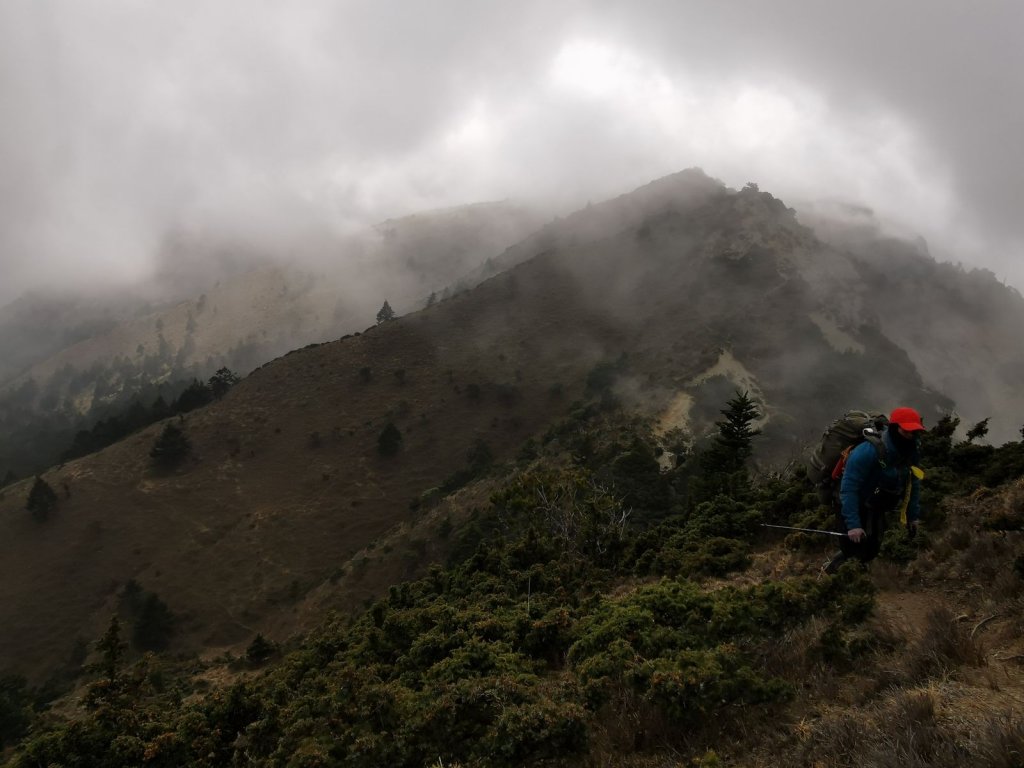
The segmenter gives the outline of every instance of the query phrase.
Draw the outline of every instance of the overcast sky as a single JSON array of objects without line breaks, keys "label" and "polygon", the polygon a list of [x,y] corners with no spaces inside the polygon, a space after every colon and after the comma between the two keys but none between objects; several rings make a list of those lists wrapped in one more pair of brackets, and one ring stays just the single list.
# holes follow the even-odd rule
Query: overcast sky
[{"label": "overcast sky", "polygon": [[281,2],[277,0],[0,0],[0,301],[35,285],[145,276],[167,232],[179,229],[245,235],[281,247],[310,228],[337,230],[422,209],[490,199],[544,198],[566,204],[603,199],[683,168],[697,165],[734,188],[752,180],[786,200],[825,198],[859,202],[925,236],[936,255],[992,269],[1002,279],[1024,289],[1024,3],[1019,0],[860,0],[856,3],[815,0],[684,0],[601,2],[542,0],[394,0]]}]

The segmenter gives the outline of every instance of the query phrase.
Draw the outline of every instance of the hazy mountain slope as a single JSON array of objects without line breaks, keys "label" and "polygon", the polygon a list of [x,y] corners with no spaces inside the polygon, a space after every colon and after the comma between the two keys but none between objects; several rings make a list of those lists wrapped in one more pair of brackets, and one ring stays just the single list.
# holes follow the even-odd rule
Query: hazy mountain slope
[{"label": "hazy mountain slope", "polygon": [[30,365],[44,359],[81,340],[102,334],[139,309],[144,302],[125,297],[119,301],[110,296],[102,297],[81,297],[28,294],[0,308],[0,386]]},{"label": "hazy mountain slope", "polygon": [[[465,466],[468,449],[482,439],[499,460],[512,456],[527,437],[539,434],[581,394],[597,362],[614,366],[618,396],[626,408],[661,415],[689,397],[685,415],[694,435],[706,429],[736,385],[751,389],[768,410],[766,456],[787,457],[836,412],[854,404],[914,403],[933,414],[949,402],[927,391],[906,354],[870,325],[853,330],[864,354],[837,351],[811,317],[821,306],[787,253],[816,243],[774,197],[749,190],[659,209],[610,237],[543,254],[444,302],[358,335],[287,355],[255,371],[220,402],[189,415],[182,424],[194,444],[194,459],[170,474],[152,470],[147,454],[159,427],[45,474],[61,499],[58,511],[41,524],[24,512],[28,481],[5,489],[0,506],[0,664],[40,673],[67,656],[76,637],[94,638],[115,606],[118,590],[131,578],[157,594],[181,617],[174,647],[183,650],[243,643],[262,628],[301,629],[299,618],[287,618],[305,591],[329,581],[346,559],[409,517],[409,502]],[[398,457],[379,457],[377,439],[389,419],[405,436]]]},{"label": "hazy mountain slope", "polygon": [[816,256],[817,264],[805,261],[802,270],[814,269],[821,277],[816,281],[823,297],[831,291],[831,317],[848,326],[871,321],[904,349],[930,385],[950,395],[967,423],[994,416],[992,441],[1017,440],[1019,433],[1012,420],[1015,415],[1024,422],[1024,392],[1019,384],[1024,376],[1024,344],[1020,332],[1024,325],[1024,301],[1018,291],[1001,283],[992,272],[982,269],[966,269],[960,265],[935,262],[922,239],[899,239],[888,233],[868,208],[832,205],[802,210],[799,217],[832,247]]},{"label": "hazy mountain slope", "polygon": [[700,168],[691,168],[653,181],[637,189],[607,201],[591,204],[562,218],[556,218],[526,238],[512,246],[495,258],[487,260],[476,270],[459,277],[455,288],[467,288],[540,253],[598,241],[630,228],[639,227],[647,218],[669,211],[680,211],[701,206],[713,199],[727,195],[728,191],[722,183],[708,176]]},{"label": "hazy mountain slope", "polygon": [[[139,289],[144,295],[173,295],[177,298],[154,304],[137,300],[133,313],[109,308],[94,318],[100,307],[74,298],[18,302],[0,311],[0,331],[12,376],[0,389],[0,479],[10,470],[21,477],[56,460],[77,430],[109,415],[104,409],[126,407],[135,393],[197,377],[204,379],[222,365],[243,373],[291,349],[331,338],[369,326],[386,298],[399,313],[424,305],[431,285],[442,286],[533,231],[540,221],[535,211],[509,203],[488,203],[435,211],[388,221],[371,232],[308,245],[309,254],[295,253],[306,266],[276,267],[282,257],[196,238],[177,237],[165,255],[166,263],[153,283]],[[191,295],[181,293],[189,286],[204,286]]]}]

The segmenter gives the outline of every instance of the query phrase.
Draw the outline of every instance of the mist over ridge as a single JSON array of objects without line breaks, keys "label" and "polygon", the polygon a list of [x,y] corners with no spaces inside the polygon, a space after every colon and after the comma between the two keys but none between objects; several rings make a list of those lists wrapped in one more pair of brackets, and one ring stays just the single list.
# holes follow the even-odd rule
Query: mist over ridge
[{"label": "mist over ridge", "polygon": [[1006,36],[1021,22],[1019,4],[995,1],[970,11],[946,4],[892,6],[875,1],[833,10],[807,0],[705,7],[650,0],[625,9],[609,3],[475,3],[453,0],[423,8],[393,2],[343,7],[319,0],[288,10],[268,2],[189,3],[158,9],[105,0],[32,2],[16,0],[0,8],[0,98],[6,106],[0,144],[4,183],[0,219],[1,302],[30,289],[91,285],[131,286],[160,272],[160,257],[177,231],[201,233],[215,241],[253,243],[283,259],[299,258],[322,243],[416,211],[489,200],[511,199],[565,213],[688,166],[700,166],[735,189],[752,180],[787,200],[840,198],[871,207],[882,217],[924,237],[937,258],[990,268],[1019,288],[1022,233],[1015,207],[1022,194],[1013,126],[1020,126],[1021,49]]}]

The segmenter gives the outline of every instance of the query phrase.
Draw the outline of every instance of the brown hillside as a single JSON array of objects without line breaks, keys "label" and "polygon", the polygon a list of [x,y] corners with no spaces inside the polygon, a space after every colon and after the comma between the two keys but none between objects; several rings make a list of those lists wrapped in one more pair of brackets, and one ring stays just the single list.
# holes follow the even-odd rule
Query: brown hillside
[{"label": "brown hillside", "polygon": [[[793,256],[822,248],[777,199],[753,189],[727,194],[717,187],[714,193],[659,200],[645,219],[599,239],[545,252],[467,292],[364,333],[287,355],[255,371],[218,403],[188,416],[182,425],[194,445],[193,458],[175,472],[156,472],[147,458],[160,424],[106,450],[45,473],[62,500],[50,519],[37,523],[23,510],[29,481],[5,489],[0,504],[0,669],[14,667],[40,676],[68,657],[75,639],[97,637],[130,578],[161,597],[180,618],[173,648],[187,651],[236,645],[273,626],[278,637],[318,618],[295,609],[302,596],[317,587],[319,601],[350,557],[409,518],[409,502],[465,466],[468,449],[483,439],[500,461],[508,458],[585,394],[587,376],[599,362],[617,365],[617,396],[631,408],[653,415],[670,413],[696,437],[718,415],[717,410],[737,387],[748,390],[767,412],[765,457],[792,458],[804,439],[852,402],[891,407],[905,400],[934,415],[949,402],[927,390],[906,354],[872,326],[842,330],[863,350],[856,354],[837,346],[814,319],[822,303]],[[392,459],[378,456],[377,439],[388,420],[404,434],[402,450]]]},{"label": "brown hillside", "polygon": [[[516,312],[516,304],[495,295],[508,292],[508,282],[485,286],[477,295],[459,297],[429,310],[356,336],[290,355],[255,372],[220,402],[188,417],[183,425],[194,445],[194,458],[178,471],[164,474],[152,470],[147,453],[159,429],[158,425],[108,449],[45,474],[62,499],[58,510],[45,523],[36,523],[23,508],[29,480],[4,490],[0,558],[5,567],[0,603],[5,631],[0,639],[0,666],[38,670],[67,655],[75,637],[93,638],[112,610],[117,589],[133,578],[162,597],[181,617],[180,647],[218,646],[246,640],[275,612],[330,575],[353,554],[406,517],[410,500],[464,466],[466,453],[476,439],[485,439],[501,459],[565,408],[587,369],[601,356],[607,325],[568,300],[572,288],[548,279],[546,288],[531,286],[533,311]],[[400,454],[387,460],[377,455],[377,437],[390,418],[405,436]],[[541,316],[551,335],[526,332]],[[562,382],[567,390],[560,397],[552,394],[552,384]],[[370,367],[373,379],[363,383],[359,371]],[[472,399],[470,384],[480,387],[479,400]]]}]

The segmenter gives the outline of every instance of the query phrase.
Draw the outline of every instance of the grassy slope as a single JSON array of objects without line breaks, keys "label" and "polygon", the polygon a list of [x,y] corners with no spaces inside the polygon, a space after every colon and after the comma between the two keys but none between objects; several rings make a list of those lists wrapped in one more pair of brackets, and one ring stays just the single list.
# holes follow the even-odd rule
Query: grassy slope
[{"label": "grassy slope", "polygon": [[[865,623],[837,619],[825,606],[799,617],[780,636],[753,625],[731,639],[754,661],[754,669],[789,683],[795,696],[768,703],[705,701],[714,717],[691,713],[685,723],[661,710],[667,704],[637,679],[637,695],[626,689],[605,708],[584,713],[572,708],[571,690],[588,673],[573,652],[531,684],[530,693],[553,702],[537,716],[535,737],[559,743],[557,730],[543,730],[561,713],[585,719],[587,739],[569,743],[545,765],[691,766],[806,766],[810,768],[851,768],[855,766],[1019,766],[1024,732],[1018,709],[1024,686],[1021,616],[1024,580],[1019,564],[1024,558],[1024,478],[1002,487],[949,498],[930,510],[921,554],[906,566],[876,560],[869,576],[877,592],[874,610]],[[350,654],[375,656],[374,648],[402,635],[401,627],[416,628],[401,588],[371,612],[381,633],[363,616],[363,630],[348,634],[343,622],[318,629],[298,654],[270,667],[264,687],[261,676],[218,661],[194,666],[189,704],[205,705],[211,716],[224,717],[229,686],[248,679],[253,687],[241,691],[241,702],[255,690],[276,701],[283,725],[273,716],[258,721],[237,741],[232,731],[223,748],[237,752],[261,732],[280,737],[297,765],[323,765],[332,742],[317,738],[325,732],[343,736],[347,706],[402,707],[403,699],[385,697],[413,672],[416,660],[450,638],[459,649],[467,632],[489,638],[526,606],[520,593],[512,606],[495,590],[493,615],[467,614],[475,623],[462,625],[463,592],[441,603],[451,625],[440,634],[424,626],[395,664],[407,671],[377,700],[360,691],[359,670],[344,668]],[[808,537],[758,537],[751,565],[735,574],[712,578],[693,575],[700,591],[711,594],[784,585],[794,596],[815,578],[828,546]],[[598,588],[598,601],[562,594],[535,580],[536,613],[523,626],[523,632],[551,630],[552,606],[562,602],[573,619],[565,631],[573,638],[586,638],[598,613],[674,583],[649,576],[620,577]],[[697,649],[703,632],[714,633],[742,614],[742,603],[722,604],[708,620],[669,611],[657,621],[661,631],[638,631],[644,624],[612,626],[613,638],[654,649],[676,625],[689,626]],[[163,765],[174,759],[176,710],[169,709],[152,747]],[[415,748],[401,722],[380,726],[402,755]],[[444,652],[431,672],[440,697],[455,696],[458,685],[444,679]],[[500,699],[527,679],[498,677],[484,689]],[[466,765],[518,764],[497,752],[489,759],[471,759]],[[496,483],[490,478],[465,493],[486,496]],[[508,732],[519,744],[531,743],[530,729]],[[693,670],[710,684],[729,673]],[[797,499],[781,485],[775,508]],[[464,679],[469,693],[482,671],[472,669]],[[367,740],[367,755],[380,754],[384,747]],[[81,717],[71,704],[54,715]],[[554,574],[534,565],[535,579]],[[703,700],[694,688],[687,694],[695,705]],[[252,743],[254,754],[266,756],[265,747]],[[551,645],[565,647],[566,641],[552,635]],[[459,729],[460,719],[436,727]],[[1016,447],[1018,474],[1024,454]],[[508,538],[503,547],[483,549],[514,550]],[[183,732],[198,733],[195,721]],[[776,621],[771,610],[761,620]]]},{"label": "grassy slope", "polygon": [[[1024,523],[1024,479],[995,491],[945,502],[950,524],[931,534],[928,548],[911,564],[900,566],[881,560],[872,565],[871,577],[878,590],[875,612],[864,629],[868,650],[854,661],[814,659],[812,651],[822,626],[813,624],[790,634],[767,661],[802,688],[799,696],[781,719],[751,724],[740,740],[715,747],[728,764],[766,768],[780,764],[836,768],[851,766],[954,766],[959,765],[1016,766],[1024,755],[1024,726],[1018,717],[1024,691],[1024,639],[1021,622],[1024,581],[1017,564],[1024,555],[1024,539],[1020,531],[988,530],[996,516]],[[792,573],[813,572],[822,560],[774,547],[765,550],[742,580],[775,579]]]},{"label": "grassy slope", "polygon": [[[750,227],[736,214],[772,199],[720,196],[704,205],[660,214],[649,223],[599,242],[544,255],[487,281],[476,289],[366,333],[285,356],[253,373],[221,402],[187,417],[185,427],[194,444],[194,460],[169,475],[153,471],[146,454],[161,425],[156,425],[110,448],[47,473],[46,480],[65,498],[49,522],[37,525],[22,510],[28,482],[5,489],[0,506],[0,627],[0,665],[40,674],[68,655],[76,637],[95,638],[115,604],[117,590],[131,578],[157,594],[181,617],[176,648],[216,648],[245,642],[259,629],[274,627],[280,636],[299,627],[295,603],[307,591],[329,579],[350,557],[409,517],[408,502],[464,466],[467,452],[477,439],[486,440],[498,459],[508,458],[526,439],[544,429],[581,392],[586,374],[598,362],[629,352],[630,370],[622,389],[628,405],[648,413],[664,408],[680,386],[713,364],[723,343],[737,348],[757,376],[781,426],[800,424],[787,411],[817,425],[842,406],[829,393],[849,397],[852,388],[870,401],[872,385],[917,401],[922,389],[909,363],[895,354],[884,376],[850,382],[843,358],[825,343],[806,316],[811,307],[798,275],[786,272],[769,247],[749,244]],[[375,439],[390,418],[406,436],[400,456],[386,460],[377,455]],[[762,241],[788,248],[794,235],[784,225],[758,233]],[[357,593],[379,591],[389,582],[371,577]],[[370,384],[358,377],[362,367],[373,369]],[[871,352],[892,355],[881,339]],[[479,402],[470,398],[470,384],[481,387]]]},{"label": "grassy slope", "polygon": [[[58,511],[45,524],[34,523],[22,509],[29,481],[5,489],[0,508],[0,562],[4,562],[0,623],[12,629],[0,639],[0,667],[18,663],[31,671],[66,655],[74,636],[92,637],[110,611],[115,590],[133,577],[183,614],[181,644],[188,647],[230,644],[249,638],[260,621],[283,608],[279,605],[323,580],[354,553],[408,516],[408,502],[464,466],[466,453],[476,439],[488,440],[498,458],[507,456],[566,406],[601,345],[602,326],[566,300],[566,290],[545,274],[546,288],[531,289],[538,315],[560,330],[552,339],[523,330],[536,317],[488,294],[502,289],[498,283],[370,332],[286,356],[249,376],[221,402],[188,416],[184,426],[194,445],[194,459],[166,475],[151,470],[147,454],[160,424],[103,451],[46,473],[46,479],[63,498]],[[405,435],[402,453],[390,460],[378,456],[375,441],[389,417]],[[563,397],[552,397],[550,385],[561,380],[566,386]],[[482,388],[479,402],[467,395],[470,383]],[[364,384],[358,372],[371,367],[373,380]],[[314,431],[320,435],[320,448],[309,447]],[[404,384],[393,374],[404,369]]]}]

